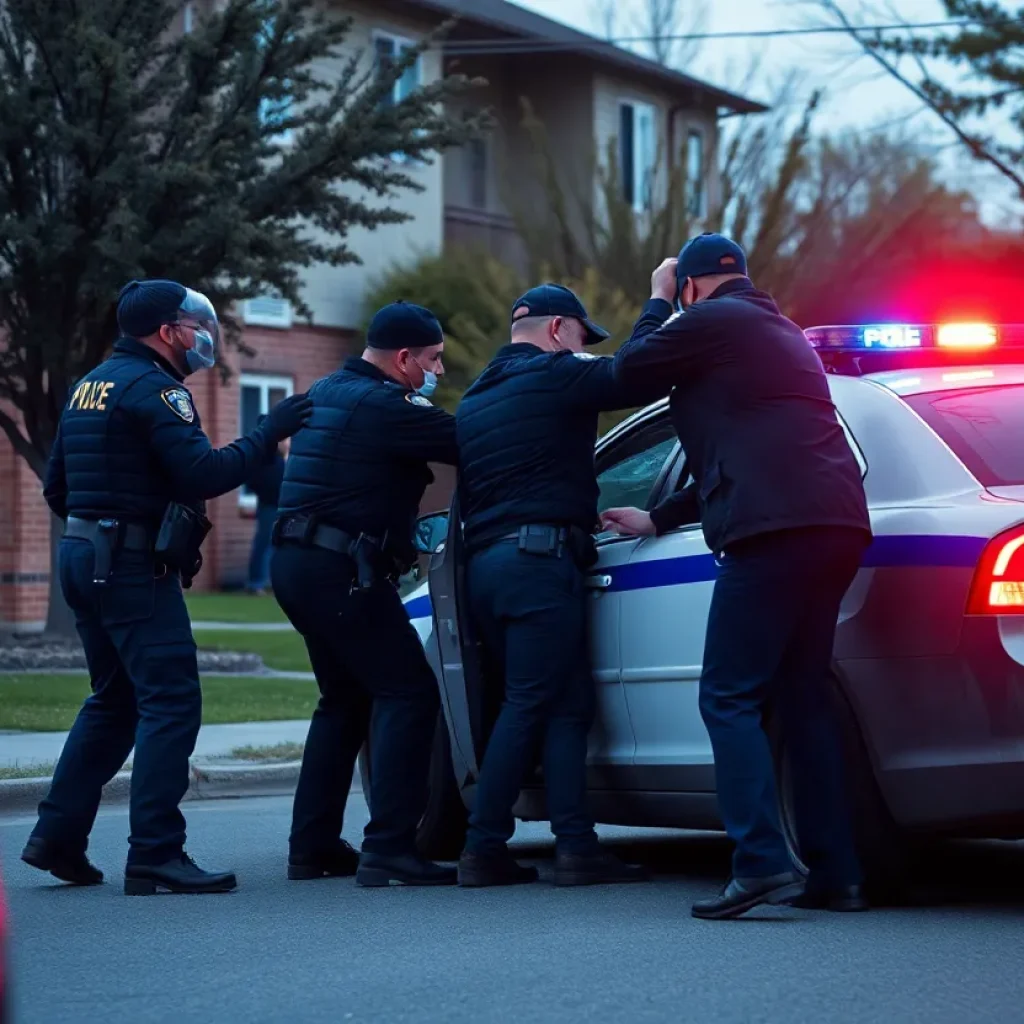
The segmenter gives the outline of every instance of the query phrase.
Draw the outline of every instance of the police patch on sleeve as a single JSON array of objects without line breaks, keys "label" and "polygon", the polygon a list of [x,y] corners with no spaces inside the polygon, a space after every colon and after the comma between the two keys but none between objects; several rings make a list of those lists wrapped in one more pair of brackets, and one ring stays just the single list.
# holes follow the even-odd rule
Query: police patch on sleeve
[{"label": "police patch on sleeve", "polygon": [[405,395],[405,400],[416,406],[423,407],[432,407],[432,403],[426,398],[420,395],[410,392]]},{"label": "police patch on sleeve", "polygon": [[573,353],[573,355],[578,359],[588,361],[606,358],[594,353],[583,352]]},{"label": "police patch on sleeve", "polygon": [[169,388],[161,392],[161,397],[171,410],[186,423],[192,423],[195,418],[195,411],[191,397],[188,392],[180,388]]},{"label": "police patch on sleeve", "polygon": [[666,326],[674,321],[683,315],[681,311],[674,311],[670,316],[670,317],[663,322],[662,326]]}]

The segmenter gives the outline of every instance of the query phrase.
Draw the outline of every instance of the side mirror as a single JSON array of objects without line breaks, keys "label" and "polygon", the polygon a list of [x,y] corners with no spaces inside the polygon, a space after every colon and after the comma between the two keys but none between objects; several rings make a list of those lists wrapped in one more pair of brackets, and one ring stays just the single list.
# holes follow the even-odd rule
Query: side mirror
[{"label": "side mirror", "polygon": [[443,512],[431,514],[418,518],[414,538],[415,549],[422,554],[429,555],[435,554],[445,542],[448,530],[448,510]]}]

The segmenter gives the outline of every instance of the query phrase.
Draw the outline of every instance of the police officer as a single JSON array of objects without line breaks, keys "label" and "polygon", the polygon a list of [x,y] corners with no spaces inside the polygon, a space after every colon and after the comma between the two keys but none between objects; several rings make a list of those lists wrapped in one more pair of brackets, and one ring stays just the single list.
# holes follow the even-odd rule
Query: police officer
[{"label": "police officer", "polygon": [[[429,400],[443,371],[443,329],[428,309],[400,302],[380,309],[369,325],[366,350],[309,389],[314,408],[309,425],[293,440],[281,491],[271,575],[274,592],[286,615],[304,638],[321,693],[308,734],[293,810],[287,877],[297,880],[356,874],[357,883],[366,886],[455,884],[455,872],[419,857],[415,847],[416,828],[426,806],[428,766],[439,710],[438,684],[394,584],[415,563],[414,532],[420,501],[433,475],[427,463],[456,464],[454,418]],[[356,758],[368,732],[371,763],[369,794],[371,818],[365,830],[361,858],[340,836]]]},{"label": "police officer", "polygon": [[595,692],[588,659],[583,575],[596,557],[591,534],[597,524],[597,486],[593,454],[599,412],[641,404],[644,398],[621,387],[613,360],[582,351],[608,337],[608,332],[592,323],[579,299],[567,288],[548,283],[528,291],[513,305],[510,344],[502,347],[464,396],[456,413],[459,450],[459,499],[467,557],[467,583],[473,621],[492,666],[505,679],[504,701],[486,750],[458,877],[462,886],[484,886],[532,882],[538,873],[513,861],[506,845],[514,830],[513,806],[541,745],[549,814],[556,841],[556,883],[567,885],[644,880],[644,870],[623,864],[601,849],[585,807],[587,737],[594,716]]},{"label": "police officer", "polygon": [[[747,278],[744,250],[724,236],[708,233],[689,241],[676,260],[666,260],[652,275],[652,296],[618,356],[624,381],[662,385],[694,482],[648,514],[637,509],[607,510],[603,524],[626,534],[661,534],[697,517],[720,566],[709,615],[699,701],[714,751],[718,800],[726,830],[735,843],[732,878],[720,895],[692,906],[695,917],[734,918],[759,904],[784,902],[849,911],[865,908],[845,793],[838,732],[833,719],[827,682],[840,602],[853,579],[871,533],[860,470],[839,423],[820,360],[797,325],[782,315],[774,301]],[[772,755],[762,724],[770,704],[777,710],[793,765],[794,801],[801,853],[810,870],[806,891],[792,864],[780,827]]]},{"label": "police officer", "polygon": [[144,896],[161,888],[179,892],[224,892],[236,886],[234,873],[202,871],[184,852],[185,822],[178,805],[188,787],[189,762],[201,722],[201,691],[191,627],[182,593],[201,566],[200,544],[210,526],[204,515],[205,501],[238,487],[307,418],[311,404],[301,395],[281,402],[252,433],[219,450],[211,447],[184,381],[188,374],[213,366],[220,333],[216,314],[207,297],[170,280],[131,281],[118,296],[117,321],[122,335],[109,358],[78,382],[64,410],[45,476],[44,495],[52,511],[66,522],[58,558],[62,592],[75,614],[93,687],[70,732],[22,860],[73,884],[98,884],[103,878],[84,853],[103,790],[134,749],[125,893]]}]

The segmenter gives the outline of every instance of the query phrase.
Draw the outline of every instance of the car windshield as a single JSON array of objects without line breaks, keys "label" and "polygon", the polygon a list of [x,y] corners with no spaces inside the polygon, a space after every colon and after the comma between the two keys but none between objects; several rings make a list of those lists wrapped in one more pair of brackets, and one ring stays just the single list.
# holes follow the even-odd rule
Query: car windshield
[{"label": "car windshield", "polygon": [[954,390],[903,396],[906,400],[949,446],[984,487],[1024,484],[1024,384]]}]

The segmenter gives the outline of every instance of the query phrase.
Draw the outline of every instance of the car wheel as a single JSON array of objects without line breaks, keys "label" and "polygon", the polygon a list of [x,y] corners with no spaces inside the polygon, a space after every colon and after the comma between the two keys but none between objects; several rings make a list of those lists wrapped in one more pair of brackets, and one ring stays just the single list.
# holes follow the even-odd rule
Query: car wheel
[{"label": "car wheel", "polygon": [[[880,792],[858,722],[837,680],[833,677],[830,682],[846,765],[855,839],[870,897],[877,902],[889,902],[897,897],[907,877],[910,854],[910,841],[893,820]],[[784,735],[777,727],[774,731],[781,823],[792,857],[806,874],[806,867],[801,859],[793,809],[793,778]]]},{"label": "car wheel", "polygon": [[[462,800],[453,769],[449,734],[443,713],[439,713],[428,774],[429,795],[426,809],[417,829],[417,847],[422,855],[435,860],[457,860],[461,854],[465,841],[468,824],[468,812]],[[372,769],[370,749],[368,741],[360,755],[359,766],[365,799],[370,803],[370,780]]]}]

